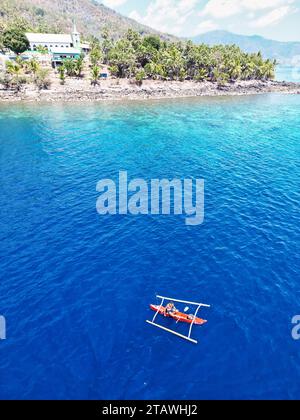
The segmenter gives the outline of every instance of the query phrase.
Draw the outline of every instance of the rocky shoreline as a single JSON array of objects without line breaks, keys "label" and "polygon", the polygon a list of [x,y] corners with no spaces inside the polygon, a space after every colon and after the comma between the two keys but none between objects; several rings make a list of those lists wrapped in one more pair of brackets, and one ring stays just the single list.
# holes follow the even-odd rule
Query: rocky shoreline
[{"label": "rocky shoreline", "polygon": [[141,87],[132,82],[127,80],[118,81],[114,80],[101,82],[98,86],[94,87],[86,80],[74,80],[64,85],[54,84],[47,90],[37,90],[34,85],[26,85],[21,91],[17,92],[13,90],[6,90],[0,86],[0,102],[14,102],[18,101],[31,102],[62,102],[85,101],[120,100],[126,99],[131,100],[174,98],[210,96],[230,96],[253,95],[271,93],[294,94],[300,94],[300,83],[268,81],[241,81],[220,86],[216,83],[187,81],[183,82],[175,82],[145,81]]}]

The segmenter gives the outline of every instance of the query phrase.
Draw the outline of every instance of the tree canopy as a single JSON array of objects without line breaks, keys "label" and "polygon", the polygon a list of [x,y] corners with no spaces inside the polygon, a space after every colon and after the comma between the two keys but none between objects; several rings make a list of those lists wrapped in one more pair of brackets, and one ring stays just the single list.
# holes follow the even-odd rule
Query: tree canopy
[{"label": "tree canopy", "polygon": [[19,27],[16,26],[8,29],[3,32],[2,39],[2,43],[4,47],[12,51],[17,54],[20,54],[24,52],[28,49],[30,45],[28,40],[23,29]]},{"label": "tree canopy", "polygon": [[276,62],[269,59],[265,60],[260,52],[251,54],[243,52],[237,45],[226,46],[222,45],[210,46],[204,44],[198,45],[194,44],[190,41],[186,42],[172,42],[162,41],[156,36],[143,36],[133,30],[129,30],[122,39],[108,41],[107,32],[102,40],[102,50],[105,61],[111,66],[111,70],[114,75],[121,78],[130,77],[138,75],[140,80],[142,74],[147,78],[167,80],[193,80],[217,82],[221,84],[238,80],[266,80],[274,78]]}]

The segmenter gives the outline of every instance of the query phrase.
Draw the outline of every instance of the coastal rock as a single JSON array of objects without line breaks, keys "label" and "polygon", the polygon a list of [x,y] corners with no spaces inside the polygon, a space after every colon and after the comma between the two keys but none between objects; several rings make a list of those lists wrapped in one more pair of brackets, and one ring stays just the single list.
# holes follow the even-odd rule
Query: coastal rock
[{"label": "coastal rock", "polygon": [[0,89],[0,101],[42,101],[57,102],[115,100],[129,99],[134,100],[138,99],[190,97],[209,96],[226,96],[249,95],[269,93],[300,94],[300,84],[288,82],[264,81],[242,81],[220,85],[216,83],[188,81],[180,82],[145,81],[141,87],[127,80],[120,80],[117,84],[115,80],[107,81],[98,86],[93,87],[88,80],[74,80],[68,81],[64,86],[54,82],[49,90],[38,90],[32,85],[28,85],[17,92],[13,90]]}]

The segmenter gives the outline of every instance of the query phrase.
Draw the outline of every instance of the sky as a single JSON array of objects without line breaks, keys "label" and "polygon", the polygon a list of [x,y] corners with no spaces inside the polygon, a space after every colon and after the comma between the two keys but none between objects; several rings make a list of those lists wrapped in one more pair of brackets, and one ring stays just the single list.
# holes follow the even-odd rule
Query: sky
[{"label": "sky", "polygon": [[282,41],[300,41],[300,0],[97,0],[115,10],[140,22],[160,31],[184,37],[190,37],[214,30],[223,30],[246,35],[260,35],[270,39]]}]

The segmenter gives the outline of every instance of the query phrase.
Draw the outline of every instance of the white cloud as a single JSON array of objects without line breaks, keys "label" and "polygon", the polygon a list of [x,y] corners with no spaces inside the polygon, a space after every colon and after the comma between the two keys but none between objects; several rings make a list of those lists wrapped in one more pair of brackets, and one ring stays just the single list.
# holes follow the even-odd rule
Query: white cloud
[{"label": "white cloud", "polygon": [[227,18],[228,17],[233,16],[241,12],[243,6],[242,5],[242,1],[240,0],[209,0],[204,9],[200,12],[200,16],[210,16],[217,19]]},{"label": "white cloud", "polygon": [[144,24],[163,32],[179,35],[183,35],[187,32],[184,27],[187,22],[188,18],[192,16],[195,11],[195,7],[197,6],[198,0],[152,0],[146,10],[145,15],[141,15],[135,10],[130,13],[130,17]]},{"label": "white cloud", "polygon": [[272,9],[276,10],[280,6],[293,4],[296,0],[209,0],[204,8],[200,13],[200,16],[208,16],[212,17],[216,19],[222,19],[237,15],[242,14],[246,12],[259,12],[265,10]]},{"label": "white cloud", "polygon": [[253,0],[249,1],[245,0],[243,2],[245,7],[252,11],[260,11],[268,9],[274,9],[278,7],[279,6],[286,4],[291,4],[295,2],[295,0]]},{"label": "white cloud", "polygon": [[124,4],[128,1],[126,0],[102,0],[102,3],[108,7],[113,8],[115,8]]},{"label": "white cloud", "polygon": [[293,10],[295,10],[295,9],[289,6],[282,6],[264,15],[255,21],[251,22],[251,26],[253,27],[260,28],[268,26],[273,25],[279,22]]},{"label": "white cloud", "polygon": [[191,32],[190,36],[195,36],[204,33],[209,32],[215,30],[219,28],[219,25],[215,22],[211,20],[207,20],[201,22],[194,28],[192,34]]},{"label": "white cloud", "polygon": [[[295,9],[293,6],[297,0],[207,0],[205,5],[199,12],[199,0],[150,0],[146,10],[141,13],[134,9],[129,16],[139,22],[163,32],[170,33],[179,36],[190,36],[224,27],[225,22],[227,30],[235,30],[237,22],[245,22],[245,25],[255,28],[263,27],[277,23]],[[102,0],[111,6],[123,3],[129,0]],[[195,24],[195,18],[201,18],[199,22]],[[221,23],[220,21],[229,18],[234,18]],[[230,29],[230,21],[233,27]]]}]

